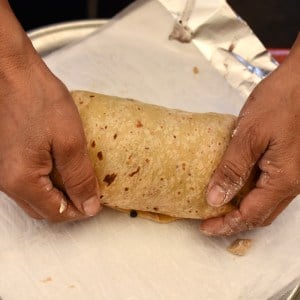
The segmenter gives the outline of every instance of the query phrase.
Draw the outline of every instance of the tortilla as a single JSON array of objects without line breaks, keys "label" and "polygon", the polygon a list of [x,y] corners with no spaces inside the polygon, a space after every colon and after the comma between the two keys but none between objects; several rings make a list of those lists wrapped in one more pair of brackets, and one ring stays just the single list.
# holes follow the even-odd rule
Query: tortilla
[{"label": "tortilla", "polygon": [[166,215],[165,220],[180,218],[205,219],[223,215],[235,208],[233,202],[218,208],[213,208],[206,203],[206,191],[209,180],[221,159],[227,147],[235,127],[236,117],[231,115],[212,113],[193,113],[152,105],[129,99],[125,99],[82,91],[73,91],[72,96],[78,108],[82,121],[87,141],[89,155],[93,164],[99,183],[101,194],[101,203],[112,208],[128,211],[132,210],[141,211],[151,218],[153,214]]}]

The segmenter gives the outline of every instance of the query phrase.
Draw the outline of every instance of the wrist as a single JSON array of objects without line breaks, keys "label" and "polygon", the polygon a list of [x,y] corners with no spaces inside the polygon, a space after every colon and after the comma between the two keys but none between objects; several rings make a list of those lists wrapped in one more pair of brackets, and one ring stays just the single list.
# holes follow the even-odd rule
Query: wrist
[{"label": "wrist", "polygon": [[19,23],[15,17],[7,1],[5,0],[0,0],[0,79],[6,74],[10,72],[15,72],[19,70],[26,69],[38,56],[29,39]]}]

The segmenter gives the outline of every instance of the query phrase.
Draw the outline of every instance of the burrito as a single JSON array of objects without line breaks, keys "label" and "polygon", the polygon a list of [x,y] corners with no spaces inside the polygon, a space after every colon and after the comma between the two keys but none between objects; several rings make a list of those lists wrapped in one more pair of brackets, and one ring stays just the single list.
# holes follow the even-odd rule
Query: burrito
[{"label": "burrito", "polygon": [[206,193],[209,180],[220,161],[228,145],[235,127],[236,117],[231,115],[212,113],[194,113],[153,105],[130,99],[126,99],[83,91],[75,91],[71,93],[81,117],[86,137],[89,155],[94,167],[98,180],[101,193],[100,200],[103,205],[122,211],[130,212],[131,216],[141,216],[161,222],[167,222],[178,218],[205,219],[223,215],[234,209],[238,203],[240,195],[231,203],[218,208],[209,206],[206,201]]}]

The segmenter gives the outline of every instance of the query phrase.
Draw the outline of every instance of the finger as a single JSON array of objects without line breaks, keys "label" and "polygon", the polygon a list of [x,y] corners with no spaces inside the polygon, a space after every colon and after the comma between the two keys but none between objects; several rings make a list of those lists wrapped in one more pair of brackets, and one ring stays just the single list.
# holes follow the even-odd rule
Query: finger
[{"label": "finger", "polygon": [[84,214],[88,216],[96,215],[101,209],[98,184],[93,168],[87,153],[86,145],[83,133],[79,132],[77,136],[69,137],[63,141],[54,143],[53,153],[57,170],[62,179],[66,193],[77,209]]},{"label": "finger", "polygon": [[38,213],[28,204],[22,200],[20,199],[14,199],[17,204],[26,214],[32,218],[40,220],[45,218],[43,217]]},{"label": "finger", "polygon": [[35,178],[30,178],[29,183],[22,191],[22,196],[26,203],[31,207],[41,216],[47,220],[53,222],[70,221],[82,219],[87,217],[77,210],[72,204],[68,202],[64,194],[53,186],[51,180],[46,176],[37,177]]},{"label": "finger", "polygon": [[249,120],[241,118],[239,120],[236,131],[220,163],[214,173],[209,183],[207,191],[207,201],[209,205],[217,207],[221,206],[231,201],[234,196],[240,191],[249,177],[254,166],[257,161],[265,151],[268,145],[268,141],[262,129],[255,126],[257,125],[250,126],[249,124],[256,124],[253,120],[249,123]]},{"label": "finger", "polygon": [[266,220],[270,217],[280,203],[280,195],[269,190],[265,188],[254,188],[243,200],[239,208],[229,213],[222,217],[214,218],[204,221],[201,225],[201,231],[205,234],[214,236],[225,235],[230,235],[238,233],[243,231],[250,230],[263,225]]},{"label": "finger", "polygon": [[273,222],[286,207],[291,203],[294,198],[295,197],[289,197],[289,198],[285,200],[280,203],[269,217],[264,221],[263,226],[267,226],[272,224]]}]

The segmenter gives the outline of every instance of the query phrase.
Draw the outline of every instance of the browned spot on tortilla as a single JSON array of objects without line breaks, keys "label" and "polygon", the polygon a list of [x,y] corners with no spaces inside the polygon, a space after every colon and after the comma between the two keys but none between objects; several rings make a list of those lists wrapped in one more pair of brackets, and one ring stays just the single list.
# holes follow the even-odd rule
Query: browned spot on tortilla
[{"label": "browned spot on tortilla", "polygon": [[173,135],[173,138],[176,139],[177,138],[176,135]]},{"label": "browned spot on tortilla", "polygon": [[162,181],[165,179],[162,177],[159,179]]},{"label": "browned spot on tortilla", "polygon": [[125,187],[124,190],[127,191],[130,189],[127,187]]},{"label": "browned spot on tortilla", "polygon": [[117,138],[117,134],[114,134],[113,138],[116,139]]},{"label": "browned spot on tortilla", "polygon": [[[75,288],[75,285],[71,284],[73,285],[69,285],[69,288]],[[92,97],[91,95],[90,97]]]},{"label": "browned spot on tortilla", "polygon": [[139,128],[143,127],[143,125],[139,119],[136,124],[136,127]]},{"label": "browned spot on tortilla", "polygon": [[157,207],[153,207],[153,210],[158,211],[159,209]]},{"label": "browned spot on tortilla", "polygon": [[97,156],[100,161],[103,160],[103,156],[102,151],[99,151],[97,154]]},{"label": "browned spot on tortilla", "polygon": [[100,199],[102,199],[104,196],[105,195],[100,195]]},{"label": "browned spot on tortilla", "polygon": [[46,278],[40,281],[43,283],[48,283],[53,281],[53,280],[50,276]]},{"label": "browned spot on tortilla", "polygon": [[182,193],[179,191],[176,193],[179,195]]},{"label": "browned spot on tortilla", "polygon": [[104,177],[103,182],[106,182],[108,187],[109,186],[113,183],[113,182],[115,179],[117,175],[118,174],[113,173],[112,174],[108,174]]},{"label": "browned spot on tortilla", "polygon": [[193,69],[193,73],[196,74],[200,73],[199,72],[198,66],[197,68],[196,65]]},{"label": "browned spot on tortilla", "polygon": [[95,141],[93,140],[91,143],[91,147],[94,148],[96,145]]},{"label": "browned spot on tortilla", "polygon": [[92,98],[96,97],[93,95],[88,96],[91,98]]},{"label": "browned spot on tortilla", "polygon": [[107,125],[103,128],[107,129]]},{"label": "browned spot on tortilla", "polygon": [[138,166],[137,170],[129,174],[130,177],[132,177],[140,171],[140,167]]},{"label": "browned spot on tortilla", "polygon": [[83,104],[85,102],[81,101],[80,100],[79,104]]},{"label": "browned spot on tortilla", "polygon": [[145,150],[149,150],[149,147],[145,147]]},{"label": "browned spot on tortilla", "polygon": [[185,170],[186,168],[186,164],[184,163],[182,163],[182,169]]},{"label": "browned spot on tortilla", "polygon": [[145,159],[146,163],[149,163],[149,159],[147,158]]}]

